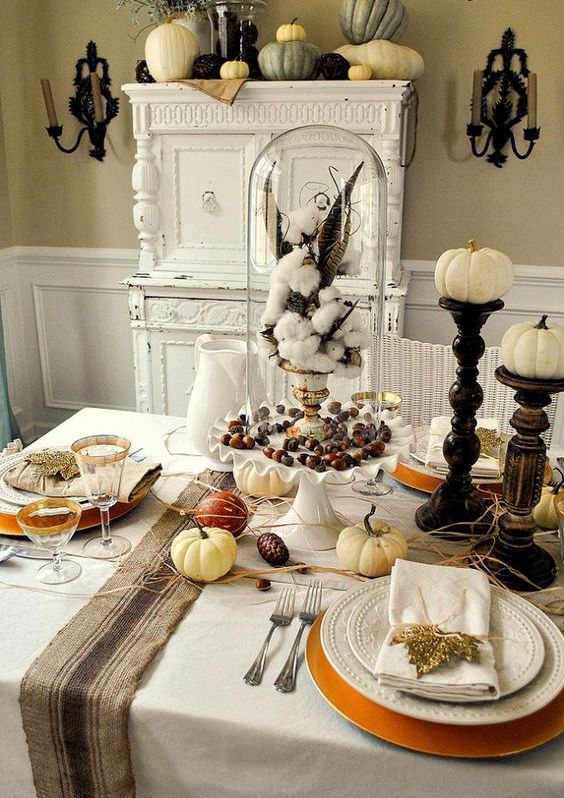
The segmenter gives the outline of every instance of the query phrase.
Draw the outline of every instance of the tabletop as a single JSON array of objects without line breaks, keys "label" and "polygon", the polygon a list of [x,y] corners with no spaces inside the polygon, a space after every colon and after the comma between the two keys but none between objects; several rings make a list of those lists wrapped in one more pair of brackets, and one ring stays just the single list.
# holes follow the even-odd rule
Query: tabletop
[{"label": "tabletop", "polygon": [[[245,579],[231,584],[207,586],[144,674],[131,707],[129,733],[138,798],[219,798],[223,796],[353,796],[384,795],[396,798],[497,795],[518,798],[561,796],[564,779],[564,745],[561,738],[533,751],[504,760],[464,761],[424,755],[387,744],[353,727],[324,702],[302,664],[294,694],[280,694],[271,686],[286,656],[295,630],[287,627],[274,637],[263,684],[254,688],[244,684],[241,677],[253,659],[268,628],[267,620],[281,587],[277,582],[266,595],[255,590],[253,582]],[[20,681],[34,658],[112,573],[113,563],[82,559],[83,573],[76,581],[45,592],[34,579],[38,562],[14,558],[0,566],[0,632],[4,647],[0,663],[0,721],[3,731],[0,749],[0,794],[17,798],[31,798],[35,793],[18,701]],[[133,450],[140,447],[152,459],[159,459],[167,472],[198,473],[198,458],[183,454],[181,418],[86,408],[43,437],[38,444],[64,445],[83,435],[112,432],[131,438]],[[137,509],[113,523],[113,529],[137,543],[161,515],[164,507],[150,495]],[[186,475],[163,480],[158,494],[172,501],[186,483]],[[423,495],[403,489],[394,493],[396,506],[422,501]],[[326,584],[323,601],[324,609],[339,594],[342,584]],[[79,552],[87,532],[72,540],[68,551]],[[342,496],[342,489],[333,501],[359,501]],[[298,585],[298,606],[305,588]],[[164,436],[175,429],[173,434],[165,447]]]}]

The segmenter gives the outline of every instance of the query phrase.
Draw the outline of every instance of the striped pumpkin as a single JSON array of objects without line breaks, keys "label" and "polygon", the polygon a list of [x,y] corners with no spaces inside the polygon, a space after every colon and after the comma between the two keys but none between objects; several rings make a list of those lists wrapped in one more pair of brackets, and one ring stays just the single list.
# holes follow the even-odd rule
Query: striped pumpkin
[{"label": "striped pumpkin", "polygon": [[340,8],[340,20],[341,28],[347,40],[353,44],[361,44],[374,39],[398,40],[406,28],[408,20],[408,13],[401,0],[342,0]]}]

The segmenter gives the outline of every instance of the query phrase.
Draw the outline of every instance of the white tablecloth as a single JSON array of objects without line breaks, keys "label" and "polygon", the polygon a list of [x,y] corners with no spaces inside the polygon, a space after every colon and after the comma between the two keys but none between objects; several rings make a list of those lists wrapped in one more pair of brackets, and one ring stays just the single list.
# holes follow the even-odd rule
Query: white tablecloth
[{"label": "white tablecloth", "polygon": [[[287,653],[296,625],[275,634],[262,686],[250,688],[241,681],[267,630],[267,618],[281,585],[275,584],[267,594],[258,593],[247,579],[231,585],[209,585],[179,625],[170,640],[146,672],[131,707],[130,736],[138,798],[219,798],[223,796],[312,797],[379,796],[393,798],[474,798],[491,795],[497,798],[560,798],[564,790],[564,743],[561,739],[529,753],[499,761],[472,761],[452,760],[415,753],[384,743],[352,726],[325,703],[302,666],[294,694],[278,694],[271,685]],[[0,747],[0,797],[33,798],[34,789],[18,702],[20,680],[38,652],[87,600],[70,594],[91,594],[105,581],[114,566],[108,563],[82,560],[82,577],[48,594],[0,587],[0,721],[2,732]],[[197,471],[197,459],[170,458],[162,446],[162,434],[183,422],[177,418],[90,409],[82,411],[43,438],[41,444],[65,444],[86,433],[113,432],[129,436],[133,443],[178,471],[182,463]],[[163,507],[150,497],[139,508],[113,526],[136,543],[162,513]],[[38,561],[14,559],[0,565],[0,580],[34,586]],[[326,588],[323,602],[326,607],[338,592]],[[85,536],[79,535],[70,545],[78,552]],[[167,485],[169,496],[179,492],[181,485]]]}]

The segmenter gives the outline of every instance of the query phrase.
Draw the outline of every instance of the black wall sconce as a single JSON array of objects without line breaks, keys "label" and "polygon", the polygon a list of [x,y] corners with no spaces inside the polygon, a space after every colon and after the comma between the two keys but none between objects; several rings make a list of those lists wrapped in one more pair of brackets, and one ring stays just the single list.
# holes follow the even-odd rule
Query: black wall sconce
[{"label": "black wall sconce", "polygon": [[[84,125],[79,132],[76,142],[72,147],[66,148],[59,142],[64,128],[58,122],[49,80],[42,78],[41,83],[49,123],[46,129],[50,137],[54,139],[57,147],[62,153],[74,153],[79,146],[83,136],[87,131],[92,145],[89,155],[102,162],[106,153],[104,145],[108,123],[119,113],[119,99],[112,97],[110,90],[109,65],[105,58],[98,57],[96,44],[91,40],[86,47],[86,58],[80,58],[76,63],[73,84],[76,88],[75,96],[69,98],[69,111]],[[101,66],[101,77],[99,70]]]},{"label": "black wall sconce", "polygon": [[[501,169],[508,157],[503,151],[508,143],[517,158],[524,160],[530,155],[540,135],[540,129],[537,125],[537,75],[529,71],[527,64],[527,54],[523,49],[515,48],[515,32],[509,27],[503,34],[500,47],[489,52],[485,70],[475,70],[471,110],[472,112],[471,123],[467,125],[467,134],[470,139],[472,152],[477,157],[482,158],[492,146],[492,150],[487,156],[487,161]],[[523,132],[523,137],[528,146],[523,153],[519,152],[512,128],[527,115],[527,125]],[[489,130],[481,150],[478,149],[477,139],[481,137],[485,125]]]}]

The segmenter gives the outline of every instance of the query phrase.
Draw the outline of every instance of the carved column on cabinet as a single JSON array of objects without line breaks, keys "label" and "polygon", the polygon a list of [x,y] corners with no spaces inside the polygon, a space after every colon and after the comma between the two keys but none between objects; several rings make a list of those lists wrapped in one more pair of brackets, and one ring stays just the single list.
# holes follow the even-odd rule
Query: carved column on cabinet
[{"label": "carved column on cabinet", "polygon": [[159,171],[156,165],[151,139],[147,138],[137,140],[136,162],[133,169],[132,178],[132,185],[135,192],[134,219],[135,226],[139,232],[140,252],[139,264],[141,269],[153,269],[156,259],[156,239],[160,226],[161,215],[158,196],[159,184]]}]

